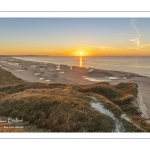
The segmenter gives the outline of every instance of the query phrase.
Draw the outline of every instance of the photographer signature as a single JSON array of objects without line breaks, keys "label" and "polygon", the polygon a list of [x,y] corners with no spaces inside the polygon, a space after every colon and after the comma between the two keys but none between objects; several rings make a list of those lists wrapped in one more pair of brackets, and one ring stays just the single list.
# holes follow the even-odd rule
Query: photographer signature
[{"label": "photographer signature", "polygon": [[23,119],[19,120],[18,118],[14,119],[13,119],[10,117],[9,116],[7,120],[2,120],[0,117],[0,123],[23,123]]},{"label": "photographer signature", "polygon": [[9,117],[8,119],[8,123],[23,123],[23,119],[19,120],[18,118],[14,119],[13,119]]}]

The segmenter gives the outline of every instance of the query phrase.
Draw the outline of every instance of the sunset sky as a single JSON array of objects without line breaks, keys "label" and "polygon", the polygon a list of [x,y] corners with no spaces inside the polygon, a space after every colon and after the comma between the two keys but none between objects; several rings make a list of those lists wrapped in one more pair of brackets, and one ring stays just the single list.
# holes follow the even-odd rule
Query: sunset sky
[{"label": "sunset sky", "polygon": [[79,56],[82,51],[82,56],[150,56],[150,18],[0,18],[0,55],[39,55],[62,56]]}]

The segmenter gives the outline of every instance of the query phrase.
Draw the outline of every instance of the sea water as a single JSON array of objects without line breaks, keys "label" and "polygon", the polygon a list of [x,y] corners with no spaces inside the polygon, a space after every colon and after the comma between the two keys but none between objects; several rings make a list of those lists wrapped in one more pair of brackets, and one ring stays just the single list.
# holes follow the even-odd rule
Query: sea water
[{"label": "sea water", "polygon": [[14,57],[16,58],[29,61],[46,62],[44,63],[62,64],[72,66],[77,66],[81,67],[92,68],[108,70],[114,70],[119,71],[130,72],[146,76],[150,77],[150,57],[62,57],[44,56],[24,56],[20,57]]}]

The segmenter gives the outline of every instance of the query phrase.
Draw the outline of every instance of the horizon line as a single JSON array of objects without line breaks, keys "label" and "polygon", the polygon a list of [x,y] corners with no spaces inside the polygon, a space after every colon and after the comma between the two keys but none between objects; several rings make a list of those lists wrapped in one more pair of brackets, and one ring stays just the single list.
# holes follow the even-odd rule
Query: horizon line
[{"label": "horizon line", "polygon": [[140,55],[142,56],[136,55],[119,55],[121,56],[116,55],[110,56],[112,55],[108,56],[103,56],[99,55],[95,56],[71,56],[73,55],[67,56],[63,55],[63,56],[58,55],[54,56],[50,55],[27,55],[29,54],[25,55],[20,55],[8,54],[10,55],[4,54],[0,54],[0,56],[43,56],[56,57],[150,57],[150,55]]}]

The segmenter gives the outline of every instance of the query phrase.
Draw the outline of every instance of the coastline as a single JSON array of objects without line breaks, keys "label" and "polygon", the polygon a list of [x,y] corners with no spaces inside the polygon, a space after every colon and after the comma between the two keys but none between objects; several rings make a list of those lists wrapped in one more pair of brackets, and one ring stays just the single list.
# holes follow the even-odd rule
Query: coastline
[{"label": "coastline", "polygon": [[0,57],[0,67],[8,71],[9,71],[17,77],[23,79],[24,81],[31,82],[52,83],[73,84],[85,85],[92,84],[96,82],[108,82],[112,85],[114,85],[118,84],[122,82],[129,82],[136,83],[138,86],[138,94],[142,95],[137,97],[138,103],[143,113],[145,118],[149,118],[150,116],[150,105],[149,96],[150,82],[150,78],[142,76],[137,74],[125,72],[108,70],[95,69],[72,66],[62,65],[57,65],[49,63],[37,62],[31,61],[27,61],[10,57]]},{"label": "coastline", "polygon": [[123,83],[131,83],[129,82],[136,83],[138,87],[137,101],[139,105],[140,109],[141,110],[143,114],[142,116],[147,119],[149,119],[150,117],[150,105],[149,96],[150,92],[149,94],[150,82],[150,78],[146,77],[132,77],[134,78],[123,80],[117,80],[109,82],[112,85],[116,85],[122,82]]}]

